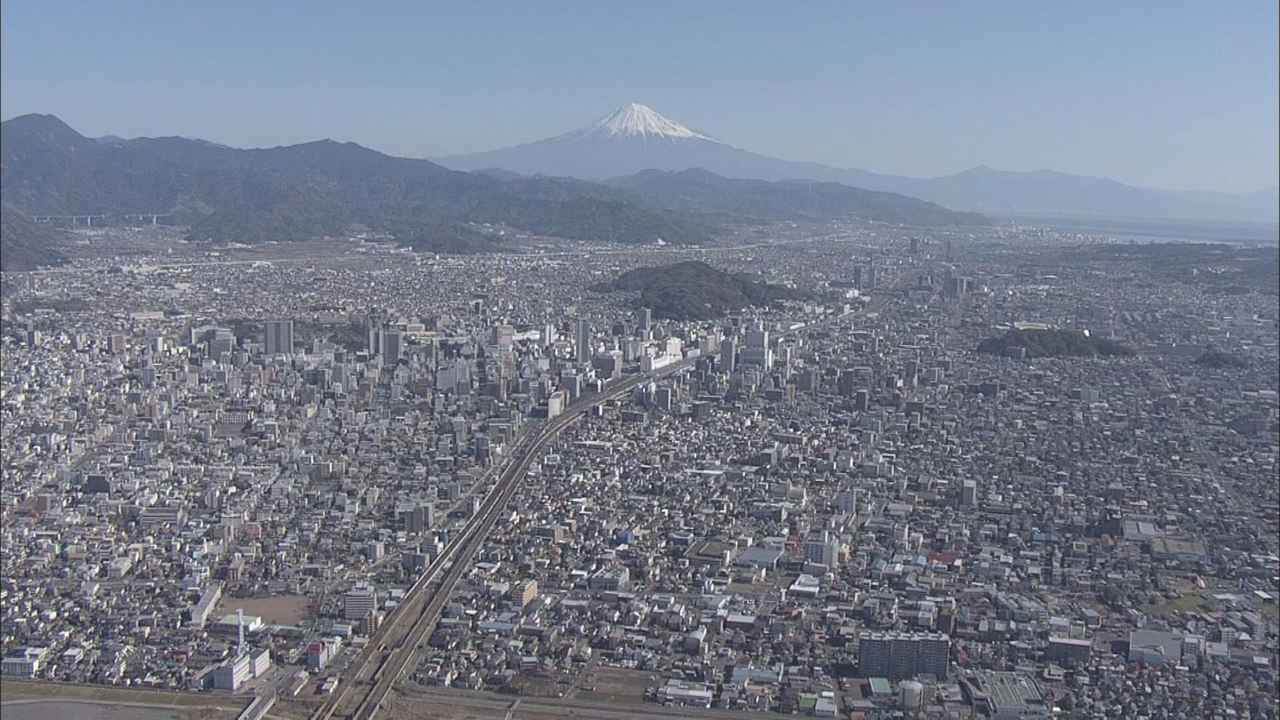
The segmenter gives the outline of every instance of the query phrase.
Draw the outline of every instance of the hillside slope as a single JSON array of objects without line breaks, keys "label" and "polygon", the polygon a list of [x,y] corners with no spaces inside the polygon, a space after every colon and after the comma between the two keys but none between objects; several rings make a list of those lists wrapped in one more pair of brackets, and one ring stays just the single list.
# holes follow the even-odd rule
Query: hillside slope
[{"label": "hillside slope", "polygon": [[427,161],[392,157],[354,144],[326,140],[285,147],[245,150],[177,137],[101,142],[86,138],[52,115],[26,115],[0,125],[0,172],[7,202],[30,214],[169,213],[175,223],[191,225],[191,240],[258,242],[269,240],[298,240],[345,233],[352,224],[392,232],[401,240],[429,249],[484,250],[494,245],[467,227],[468,223],[501,223],[534,233],[587,241],[700,243],[710,236],[710,227],[678,213],[643,207],[619,192],[597,186],[586,192],[580,183],[540,179],[507,182],[494,177],[450,170]]},{"label": "hillside slope", "polygon": [[630,192],[651,205],[674,210],[713,213],[735,217],[765,220],[822,220],[853,217],[884,222],[927,226],[988,224],[987,219],[978,214],[953,211],[935,204],[898,194],[865,190],[829,182],[787,181],[770,182],[758,180],[725,178],[700,168],[676,172],[649,171],[610,180],[610,185]]}]

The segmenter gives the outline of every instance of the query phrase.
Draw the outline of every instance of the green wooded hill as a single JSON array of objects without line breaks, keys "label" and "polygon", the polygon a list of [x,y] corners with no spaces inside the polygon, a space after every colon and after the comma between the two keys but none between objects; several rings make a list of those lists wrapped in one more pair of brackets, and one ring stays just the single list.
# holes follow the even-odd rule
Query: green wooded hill
[{"label": "green wooded hill", "polygon": [[1025,348],[1027,358],[1050,357],[1097,357],[1130,356],[1135,354],[1133,349],[1115,341],[1089,336],[1077,331],[1055,329],[1039,330],[1025,330],[1011,329],[1001,336],[984,339],[978,345],[977,352],[996,355],[1005,355],[1015,348]]},{"label": "green wooded hill", "polygon": [[807,295],[791,288],[754,281],[750,277],[725,272],[700,261],[687,261],[669,265],[640,268],[626,272],[610,281],[596,285],[592,289],[601,292],[640,292],[640,305],[651,308],[654,317],[682,321],[716,319],[749,306],[766,307],[785,301],[803,299]]}]

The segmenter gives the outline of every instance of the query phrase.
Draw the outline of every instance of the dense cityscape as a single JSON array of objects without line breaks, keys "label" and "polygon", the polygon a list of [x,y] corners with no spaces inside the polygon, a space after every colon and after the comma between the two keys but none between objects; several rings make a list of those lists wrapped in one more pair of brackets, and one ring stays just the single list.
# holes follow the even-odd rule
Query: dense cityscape
[{"label": "dense cityscape", "polygon": [[[1275,718],[1280,622],[1278,326],[1274,248],[1160,244],[1025,224],[936,230],[856,221],[743,225],[708,246],[592,245],[524,235],[513,252],[465,256],[408,253],[364,235],[307,246],[199,246],[165,226],[84,228],[64,267],[3,276],[3,556],[0,629],[4,678],[174,693],[255,717],[710,717]],[[637,268],[671,272],[699,276],[661,301],[607,284]],[[702,318],[726,277],[741,287],[776,286],[769,302]]]},{"label": "dense cityscape", "polygon": [[60,3],[2,0],[0,77],[0,720],[1280,720],[1280,3],[573,3],[482,2]]}]

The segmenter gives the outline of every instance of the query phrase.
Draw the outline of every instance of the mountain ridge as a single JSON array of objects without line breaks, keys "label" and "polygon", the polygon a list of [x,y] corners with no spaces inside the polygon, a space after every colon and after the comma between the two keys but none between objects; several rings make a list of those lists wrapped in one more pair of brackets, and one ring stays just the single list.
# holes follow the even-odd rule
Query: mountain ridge
[{"label": "mountain ridge", "polygon": [[[809,180],[831,182],[869,190],[904,194],[953,209],[995,215],[1068,215],[1082,217],[1128,217],[1173,220],[1225,220],[1275,223],[1280,216],[1280,202],[1275,194],[1264,191],[1243,194],[1142,188],[1108,178],[1072,174],[1054,170],[1008,171],[981,165],[950,175],[926,178],[893,175],[852,168],[841,168],[810,161],[785,160],[738,148],[699,131],[695,136],[606,135],[594,131],[599,123],[549,138],[483,152],[438,157],[440,164],[460,170],[496,168],[513,172],[599,180],[635,174],[648,169],[671,171],[701,168],[729,178],[768,180]],[[641,105],[673,126],[688,127]],[[613,114],[624,113],[628,105]]]},{"label": "mountain ridge", "polygon": [[419,249],[447,248],[451,252],[492,249],[493,241],[478,242],[468,223],[499,223],[533,233],[574,239],[637,243],[662,239],[671,243],[696,244],[710,239],[713,228],[683,214],[649,208],[610,188],[566,180],[545,179],[504,182],[488,176],[451,170],[425,160],[398,158],[353,143],[324,140],[271,148],[239,149],[173,136],[104,143],[83,136],[53,115],[26,115],[0,124],[0,176],[7,206],[28,214],[85,214],[155,212],[174,214],[174,222],[191,226],[191,240],[255,242],[266,240],[300,240],[341,233],[354,224],[385,230]]},{"label": "mountain ridge", "polygon": [[636,174],[607,180],[606,184],[632,193],[651,206],[667,209],[765,221],[790,220],[827,220],[852,218],[911,225],[984,225],[990,222],[979,214],[954,211],[932,203],[900,194],[867,190],[834,183],[802,180],[769,181],[727,178],[700,168],[678,171],[647,170]]}]

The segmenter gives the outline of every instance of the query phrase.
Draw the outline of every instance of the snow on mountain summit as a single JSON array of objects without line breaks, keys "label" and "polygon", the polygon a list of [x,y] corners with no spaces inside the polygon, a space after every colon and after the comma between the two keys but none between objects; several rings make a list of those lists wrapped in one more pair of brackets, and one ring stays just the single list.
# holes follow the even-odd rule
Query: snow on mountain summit
[{"label": "snow on mountain summit", "polygon": [[665,117],[648,106],[636,103],[631,103],[618,109],[610,115],[599,121],[591,130],[606,133],[611,136],[644,137],[652,136],[674,138],[714,140],[713,139]]}]

